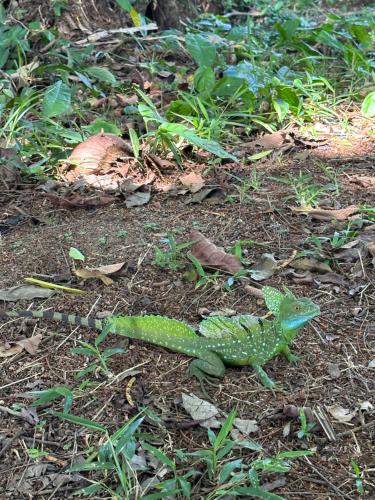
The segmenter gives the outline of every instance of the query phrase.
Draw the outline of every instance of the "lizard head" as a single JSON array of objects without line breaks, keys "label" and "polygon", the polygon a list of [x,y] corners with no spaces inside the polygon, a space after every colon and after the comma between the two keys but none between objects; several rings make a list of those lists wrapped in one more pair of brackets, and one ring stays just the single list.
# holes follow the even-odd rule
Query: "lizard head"
[{"label": "lizard head", "polygon": [[288,291],[284,296],[284,297],[280,304],[278,318],[284,331],[294,331],[299,329],[312,319],[320,314],[320,307],[314,303],[310,299],[304,298],[298,299]]}]

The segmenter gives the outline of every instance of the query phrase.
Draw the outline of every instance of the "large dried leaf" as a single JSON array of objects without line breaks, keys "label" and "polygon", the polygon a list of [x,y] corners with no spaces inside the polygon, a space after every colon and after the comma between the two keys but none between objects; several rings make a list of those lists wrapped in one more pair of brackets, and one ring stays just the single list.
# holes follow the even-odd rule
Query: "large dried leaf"
[{"label": "large dried leaf", "polygon": [[361,186],[362,187],[370,189],[375,189],[375,176],[361,175],[354,175],[349,178],[350,182],[352,182]]},{"label": "large dried leaf", "polygon": [[290,265],[295,269],[313,271],[320,273],[331,273],[332,271],[331,267],[327,263],[316,260],[318,259],[305,257],[293,261]]},{"label": "large dried leaf", "polygon": [[242,148],[244,146],[250,147],[248,146],[259,146],[267,150],[272,149],[278,149],[284,144],[285,140],[285,134],[279,131],[277,132],[269,133],[257,138],[249,143],[242,144]]},{"label": "large dried leaf", "polygon": [[189,174],[186,174],[180,177],[179,179],[183,186],[187,188],[191,193],[195,193],[201,190],[204,185],[204,180],[202,176],[201,175],[194,172],[190,172]]},{"label": "large dried leaf", "polygon": [[70,170],[66,176],[67,180],[72,181],[81,174],[85,174],[94,173],[98,171],[106,171],[111,165],[111,163],[124,156],[132,155],[131,147],[123,140],[114,134],[104,133],[100,133],[90,137],[75,147],[68,159],[69,163],[73,165],[73,170]]},{"label": "large dried leaf", "polygon": [[190,250],[193,255],[198,259],[202,266],[221,270],[229,273],[234,274],[242,270],[243,267],[235,255],[228,254],[222,249],[218,247],[197,230],[193,230],[190,234],[190,240],[197,242],[192,245]]},{"label": "large dried leaf", "polygon": [[191,416],[193,420],[199,421],[201,426],[207,428],[219,428],[221,425],[220,421],[215,418],[219,416],[219,411],[216,406],[211,403],[206,401],[199,398],[193,394],[188,395],[184,393],[182,395],[182,404],[186,412]]},{"label": "large dried leaf", "polygon": [[116,197],[107,195],[85,197],[81,196],[77,193],[72,194],[68,195],[70,197],[63,197],[48,193],[47,192],[46,196],[50,201],[54,205],[64,208],[70,209],[87,208],[93,208],[110,204],[114,203],[117,199]]},{"label": "large dried leaf", "polygon": [[356,213],[360,210],[358,206],[352,205],[345,208],[339,209],[324,209],[308,207],[309,206],[301,207],[293,207],[292,210],[297,213],[306,214],[311,215],[314,219],[326,221],[337,220],[346,220],[350,216]]},{"label": "large dried leaf", "polygon": [[341,423],[347,423],[351,421],[355,416],[357,412],[357,408],[352,412],[351,413],[349,409],[344,408],[339,405],[334,405],[330,406],[327,406],[327,411],[331,414],[333,418]]},{"label": "large dried leaf", "polygon": [[143,191],[139,190],[128,196],[125,201],[126,207],[129,208],[140,206],[141,206],[148,203],[151,197],[151,193],[149,190]]},{"label": "large dried leaf", "polygon": [[85,268],[75,269],[74,271],[76,275],[84,279],[99,279],[106,285],[111,285],[114,281],[108,276],[118,273],[124,266],[126,262],[122,262],[114,264],[101,266],[95,268]]},{"label": "large dried leaf", "polygon": [[36,298],[48,298],[54,294],[54,291],[31,285],[21,285],[13,287],[6,289],[0,289],[0,300],[9,301],[28,300]]},{"label": "large dried leaf", "polygon": [[261,259],[250,271],[251,278],[257,281],[261,281],[266,279],[272,276],[277,268],[278,268],[278,264],[273,255],[274,254],[263,253]]},{"label": "large dried leaf", "polygon": [[18,345],[11,346],[9,343],[5,343],[0,341],[0,358],[10,357],[19,353],[22,352],[23,348],[22,346]]},{"label": "large dried leaf", "polygon": [[42,339],[42,335],[40,334],[35,335],[35,336],[17,341],[16,343],[19,347],[20,346],[30,354],[34,355],[37,351],[40,343]]}]

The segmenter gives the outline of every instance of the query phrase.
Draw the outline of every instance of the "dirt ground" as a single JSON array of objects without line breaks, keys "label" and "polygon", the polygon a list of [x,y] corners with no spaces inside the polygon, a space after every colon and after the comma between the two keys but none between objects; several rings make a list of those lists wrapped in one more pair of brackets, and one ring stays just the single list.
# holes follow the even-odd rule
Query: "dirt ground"
[{"label": "dirt ground", "polygon": [[[129,210],[120,203],[98,209],[70,211],[54,207],[32,184],[2,195],[2,219],[19,214],[19,208],[27,215],[22,224],[3,235],[0,244],[1,289],[23,283],[24,278],[33,276],[48,280],[54,275],[65,275],[71,286],[85,289],[86,295],[57,294],[48,299],[1,304],[7,308],[44,308],[93,316],[108,311],[124,314],[158,314],[184,320],[197,326],[203,309],[207,312],[229,308],[238,313],[266,314],[263,302],[248,292],[242,281],[225,291],[222,286],[226,278],[198,289],[183,277],[183,273],[160,268],[153,262],[155,246],[163,247],[162,239],[171,232],[180,243],[194,227],[216,244],[228,248],[238,240],[252,239],[256,243],[247,250],[250,261],[256,263],[264,252],[273,253],[276,259],[284,262],[296,252],[312,247],[304,242],[311,235],[331,237],[336,229],[346,228],[348,221],[323,221],[293,212],[291,207],[296,205],[290,186],[270,179],[309,171],[315,183],[327,184],[318,162],[337,168],[340,193],[330,209],[362,204],[375,206],[375,191],[350,181],[353,174],[373,176],[374,145],[370,137],[354,138],[343,153],[336,144],[306,151],[311,155],[304,159],[292,152],[257,162],[257,169],[263,175],[260,188],[243,201],[189,204],[189,197],[155,193],[149,204]],[[322,314],[295,340],[294,351],[302,357],[298,364],[290,364],[280,356],[266,365],[267,373],[281,385],[282,390],[274,394],[260,385],[251,367],[229,368],[216,387],[208,386],[209,397],[225,413],[237,404],[239,418],[257,420],[259,431],[251,437],[263,446],[266,457],[283,450],[315,449],[313,457],[295,460],[291,471],[274,492],[287,498],[350,499],[358,497],[351,461],[355,460],[362,469],[368,498],[375,498],[374,404],[375,310],[375,272],[370,257],[362,258],[362,272],[352,276],[353,261],[333,257],[332,270],[342,278],[335,284],[323,282],[322,275],[280,267],[273,277],[261,283],[290,288],[296,295],[309,297],[321,306]],[[37,411],[45,426],[37,427],[7,412],[12,405],[30,402],[24,392],[60,386],[77,387],[75,373],[87,366],[87,358],[70,353],[80,339],[93,340],[95,331],[32,320],[1,322],[0,340],[10,342],[41,333],[43,339],[35,356],[24,352],[0,360],[0,456],[1,498],[65,498],[85,483],[81,478],[59,483],[54,480],[74,458],[97,444],[97,435]],[[126,353],[113,357],[109,363],[115,377],[91,376],[91,383],[76,391],[72,412],[116,428],[146,405],[161,417],[166,427],[165,438],[155,442],[167,452],[177,448],[197,449],[207,444],[206,431],[193,423],[181,406],[181,393],[193,393],[204,398],[197,382],[185,379],[189,358],[144,343],[112,337],[105,340],[105,346],[125,346]],[[86,263],[89,267],[126,261],[125,272],[109,287],[97,280],[80,281],[72,272],[72,261],[67,254],[72,245],[88,257]],[[297,439],[299,423],[291,408],[302,406],[322,413],[334,435],[330,439],[320,426],[309,439]],[[208,182],[221,185],[228,195],[237,193],[228,172],[245,178],[250,176],[251,167],[242,168],[223,164]],[[38,471],[26,451],[30,448],[44,449],[50,454]],[[345,422],[335,419],[327,409],[338,406],[353,414]],[[126,387],[133,374],[137,380],[131,391],[133,406],[126,397]],[[204,498],[210,485],[200,485],[192,498]],[[152,423],[145,421],[145,432],[155,432]],[[359,232],[373,229],[375,225],[365,223]],[[258,453],[246,452],[250,458]]]}]

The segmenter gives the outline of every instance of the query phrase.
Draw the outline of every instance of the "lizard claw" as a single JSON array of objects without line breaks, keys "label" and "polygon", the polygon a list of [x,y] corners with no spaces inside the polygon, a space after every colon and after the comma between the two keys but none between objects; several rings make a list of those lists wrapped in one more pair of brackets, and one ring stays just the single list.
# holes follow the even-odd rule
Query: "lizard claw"
[{"label": "lizard claw", "polygon": [[296,362],[300,361],[301,357],[290,352],[286,355],[288,361],[292,363],[298,363]]}]

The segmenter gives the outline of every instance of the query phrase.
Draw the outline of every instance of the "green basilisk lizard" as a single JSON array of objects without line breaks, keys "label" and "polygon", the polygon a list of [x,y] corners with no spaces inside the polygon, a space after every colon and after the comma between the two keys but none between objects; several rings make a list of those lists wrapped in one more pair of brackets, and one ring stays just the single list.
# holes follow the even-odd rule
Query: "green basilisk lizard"
[{"label": "green basilisk lizard", "polygon": [[298,299],[288,290],[284,294],[273,288],[267,286],[262,289],[267,307],[275,316],[274,320],[262,319],[252,315],[243,315],[231,317],[214,316],[204,320],[199,325],[199,336],[192,327],[181,321],[160,316],[115,316],[107,318],[103,321],[69,314],[46,311],[1,311],[7,317],[27,317],[48,319],[102,330],[104,335],[110,332],[164,347],[172,351],[183,353],[195,358],[190,365],[190,374],[196,377],[202,383],[206,376],[223,377],[226,365],[233,366],[251,365],[265,386],[272,389],[275,384],[261,367],[278,354],[284,354],[290,362],[298,359],[290,352],[289,345],[304,325],[313,318],[320,314],[320,308],[307,298]]}]

